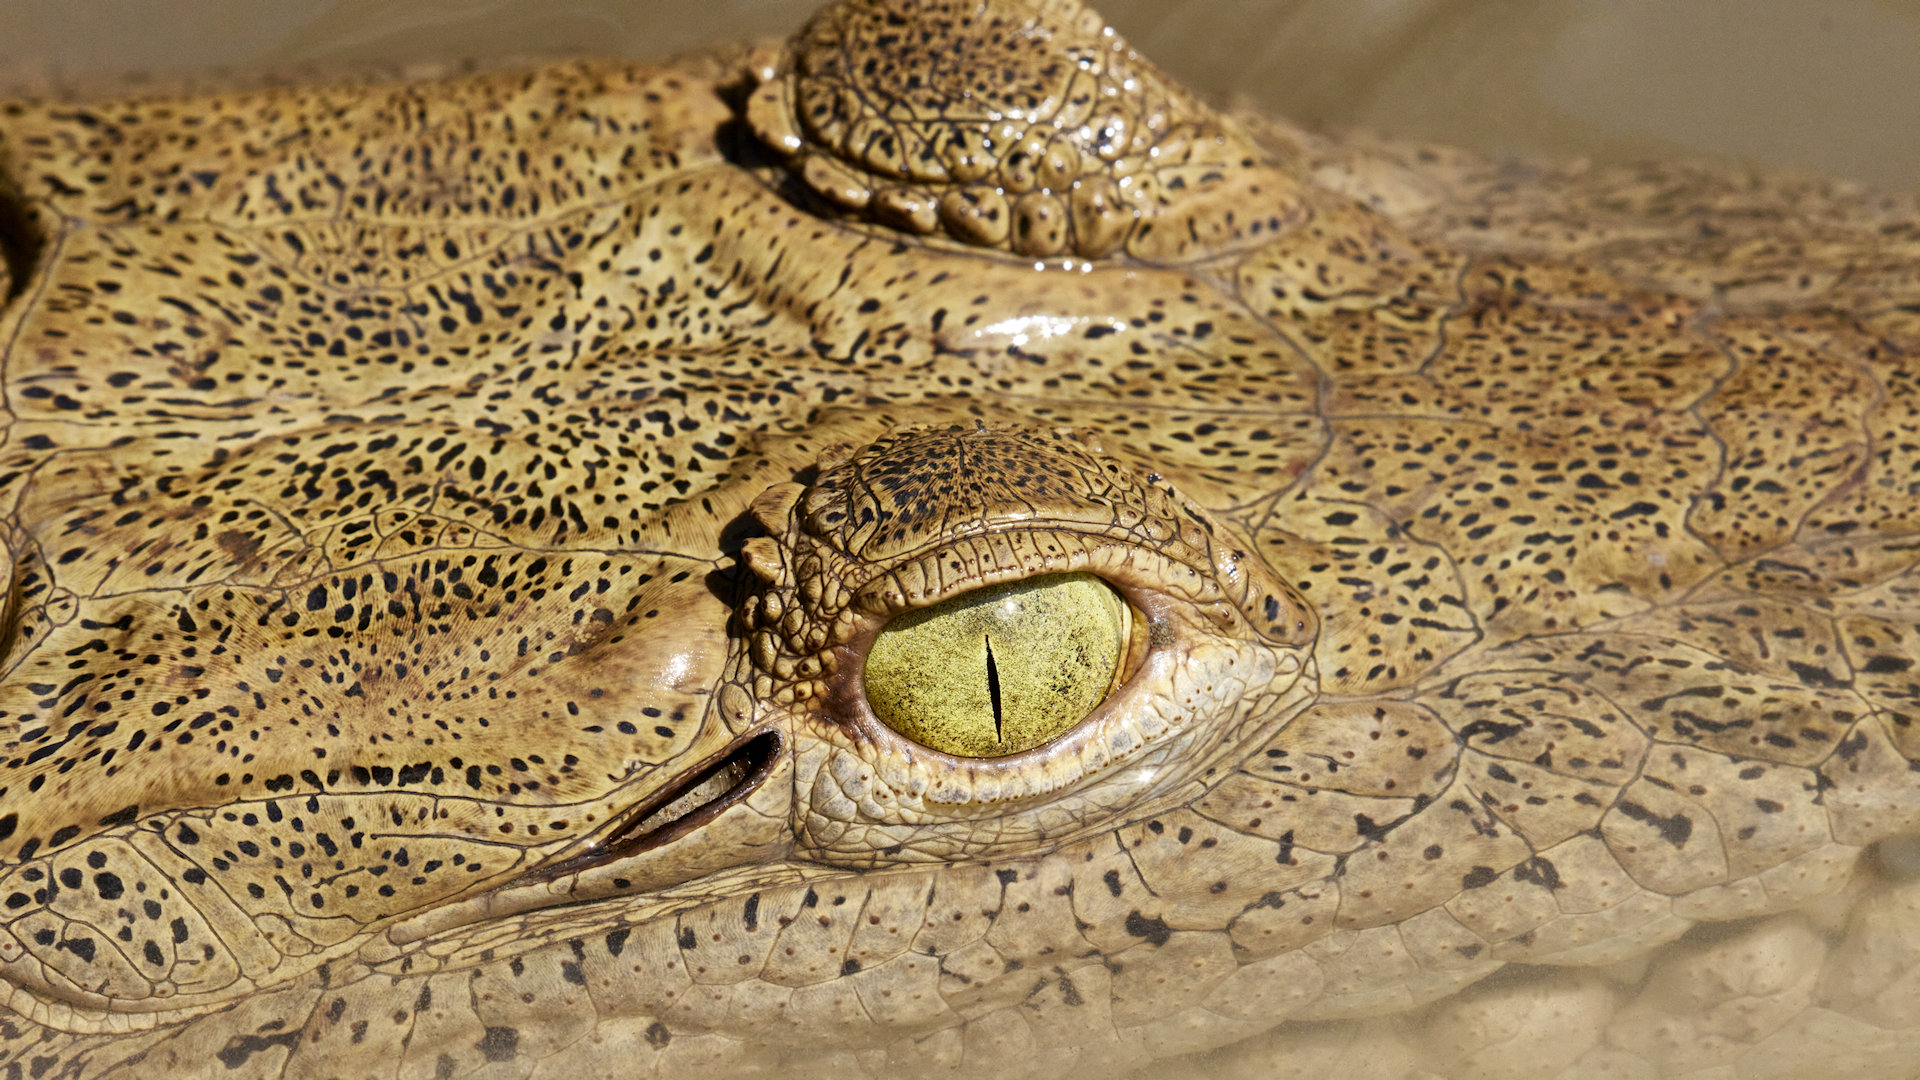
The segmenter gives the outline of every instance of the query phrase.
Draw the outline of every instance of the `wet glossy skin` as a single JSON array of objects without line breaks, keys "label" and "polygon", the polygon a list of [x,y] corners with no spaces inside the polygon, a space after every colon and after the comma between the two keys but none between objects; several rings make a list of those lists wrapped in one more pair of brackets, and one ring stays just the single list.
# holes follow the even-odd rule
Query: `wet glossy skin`
[{"label": "wet glossy skin", "polygon": [[[1579,1076],[1799,1061],[1895,1076],[1911,1060],[1915,891],[1875,845],[1916,831],[1912,523],[1917,218],[1911,206],[1807,185],[1673,170],[1531,170],[1391,147],[1331,143],[1190,100],[1075,5],[834,8],[783,52],[739,51],[658,67],[580,64],[446,82],[0,112],[10,237],[1,485],[13,585],[0,705],[3,1060],[78,1076],[680,1075],[781,1061],[786,1073],[1111,1070],[1234,1043],[1249,1069],[1390,1076],[1412,1067],[1471,1077],[1505,1063]],[[889,618],[987,585],[1080,571],[1104,578],[1148,628],[1123,684],[1058,739],[1006,757],[951,757],[889,729],[862,693],[865,651]],[[1364,1064],[1327,1058],[1359,1037],[1383,1051]]]}]

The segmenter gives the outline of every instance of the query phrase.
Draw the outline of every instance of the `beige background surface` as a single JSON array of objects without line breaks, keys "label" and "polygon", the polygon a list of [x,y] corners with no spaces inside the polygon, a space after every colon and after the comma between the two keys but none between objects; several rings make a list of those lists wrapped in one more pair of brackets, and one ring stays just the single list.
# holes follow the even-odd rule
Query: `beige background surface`
[{"label": "beige background surface", "polygon": [[[1218,95],[1245,94],[1272,111],[1321,124],[1357,124],[1384,132],[1509,152],[1640,157],[1703,155],[1750,160],[1910,190],[1920,187],[1920,0],[1109,0],[1100,8],[1137,46],[1190,82]],[[132,0],[0,0],[0,84],[81,80],[135,72],[176,74],[223,66],[245,69],[558,53],[661,55],[722,38],[786,34],[803,19],[815,0]]]}]

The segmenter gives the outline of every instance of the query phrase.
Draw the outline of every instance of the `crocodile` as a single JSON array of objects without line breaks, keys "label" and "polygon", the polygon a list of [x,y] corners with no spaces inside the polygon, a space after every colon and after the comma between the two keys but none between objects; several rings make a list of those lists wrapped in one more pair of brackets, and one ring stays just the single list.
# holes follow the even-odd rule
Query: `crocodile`
[{"label": "crocodile", "polygon": [[785,44],[740,44],[661,63],[579,61],[442,78],[0,106],[0,546],[7,586],[0,691],[0,1061],[8,1077],[1068,1076],[1204,1067],[1226,1077],[1910,1077],[1920,1056],[1920,499],[1920,212],[1909,198],[1715,166],[1521,163],[1308,129],[1210,104],[1157,70],[1079,0],[835,0]]}]

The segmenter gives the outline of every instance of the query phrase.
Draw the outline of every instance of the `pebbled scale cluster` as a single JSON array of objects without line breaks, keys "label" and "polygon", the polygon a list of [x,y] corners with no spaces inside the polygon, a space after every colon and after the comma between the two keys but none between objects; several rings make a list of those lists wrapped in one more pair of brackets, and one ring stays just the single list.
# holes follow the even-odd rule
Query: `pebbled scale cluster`
[{"label": "pebbled scale cluster", "polygon": [[1030,256],[1106,257],[1122,251],[1152,262],[1217,253],[1221,244],[1271,235],[1295,216],[1289,180],[1236,124],[1201,104],[1136,53],[1095,13],[1073,0],[1035,0],[985,5],[963,0],[925,0],[911,4],[866,0],[829,6],[805,27],[779,62],[765,60],[746,114],[755,133],[788,160],[802,182],[831,205],[914,234],[939,234],[966,245]]}]

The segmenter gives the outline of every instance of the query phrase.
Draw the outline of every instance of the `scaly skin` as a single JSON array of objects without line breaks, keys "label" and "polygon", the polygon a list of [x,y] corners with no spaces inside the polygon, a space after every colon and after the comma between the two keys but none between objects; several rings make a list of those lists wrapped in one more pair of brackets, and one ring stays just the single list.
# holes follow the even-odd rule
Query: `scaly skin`
[{"label": "scaly skin", "polygon": [[[865,0],[828,9],[793,45],[647,66],[584,63],[426,83],[0,110],[7,252],[0,511],[11,583],[0,707],[0,1061],[12,1077],[452,1077],[1114,1073],[1193,1053],[1224,1075],[1906,1076],[1920,1044],[1919,931],[1909,845],[1920,824],[1914,472],[1920,469],[1920,216],[1910,204],[1817,185],[1702,171],[1494,166],[1440,151],[1327,140],[1194,101],[1072,1]],[[920,748],[875,719],[859,689],[863,650],[888,617],[994,582],[1074,570],[1106,578],[1145,620],[1145,649],[1125,683],[1071,732],[1007,759],[959,759]]]}]

